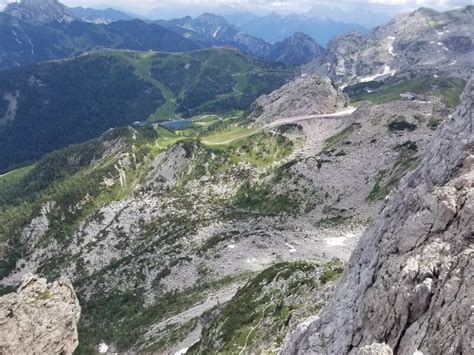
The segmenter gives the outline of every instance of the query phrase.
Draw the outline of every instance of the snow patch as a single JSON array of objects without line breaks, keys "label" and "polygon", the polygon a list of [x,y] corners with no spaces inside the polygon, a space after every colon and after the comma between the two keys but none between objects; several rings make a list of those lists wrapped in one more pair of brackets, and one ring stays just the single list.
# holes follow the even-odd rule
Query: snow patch
[{"label": "snow patch", "polygon": [[219,26],[215,31],[213,34],[213,38],[216,38],[221,28],[221,26]]},{"label": "snow patch", "polygon": [[189,348],[185,348],[181,349],[179,351],[175,352],[175,355],[182,355],[186,354]]},{"label": "snow patch", "polygon": [[348,238],[346,237],[330,237],[323,240],[325,241],[327,245],[332,246],[343,246],[345,241]]},{"label": "snow patch", "polygon": [[20,94],[18,90],[14,93],[6,93],[3,97],[4,100],[8,101],[8,105],[7,110],[4,115],[3,118],[0,116],[0,126],[7,124],[11,122],[15,119],[17,111],[18,105],[18,99]]},{"label": "snow patch", "polygon": [[393,45],[395,41],[396,37],[392,36],[388,36],[390,37],[387,37],[389,41],[388,46],[388,50],[391,56],[396,56],[396,52],[395,54]]},{"label": "snow patch", "polygon": [[295,253],[296,252],[296,248],[292,245],[288,243],[285,243],[288,248],[289,248],[289,252],[291,253]]},{"label": "snow patch", "polygon": [[375,74],[370,76],[362,77],[359,78],[360,82],[367,82],[372,81],[379,77],[381,77],[387,75],[393,76],[396,72],[396,69],[391,69],[390,66],[387,65],[386,64],[382,73]]},{"label": "snow patch", "polygon": [[14,36],[17,43],[21,45],[22,43],[18,38],[18,36],[14,29],[12,29],[12,32]]},{"label": "snow patch", "polygon": [[99,353],[107,353],[107,352],[109,348],[107,344],[103,342],[100,345],[99,343],[98,349]]}]

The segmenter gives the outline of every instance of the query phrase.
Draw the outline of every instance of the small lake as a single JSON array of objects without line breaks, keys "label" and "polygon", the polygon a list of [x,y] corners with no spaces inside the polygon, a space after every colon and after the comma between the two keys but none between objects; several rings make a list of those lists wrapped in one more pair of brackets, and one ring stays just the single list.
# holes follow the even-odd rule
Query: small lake
[{"label": "small lake", "polygon": [[193,124],[192,120],[188,119],[181,119],[177,120],[163,122],[161,122],[158,124],[170,130],[179,130],[191,127]]}]

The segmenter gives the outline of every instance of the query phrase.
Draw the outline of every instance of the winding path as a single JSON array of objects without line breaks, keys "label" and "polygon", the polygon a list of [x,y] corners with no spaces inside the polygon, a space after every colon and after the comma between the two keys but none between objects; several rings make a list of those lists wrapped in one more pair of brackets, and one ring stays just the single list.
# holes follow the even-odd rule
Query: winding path
[{"label": "winding path", "polygon": [[308,120],[320,118],[325,118],[340,117],[349,116],[358,109],[355,107],[348,107],[347,109],[335,113],[329,114],[320,114],[310,115],[279,118],[259,128],[252,132],[230,139],[226,141],[218,142],[211,142],[204,140],[201,142],[207,145],[226,145],[238,140],[252,136],[262,131],[262,130],[274,128],[287,124]]},{"label": "winding path", "polygon": [[340,117],[349,116],[356,111],[357,107],[348,107],[347,109],[335,113],[329,114],[322,114],[310,115],[300,116],[281,118],[277,119],[266,125],[262,128],[274,128],[283,125],[302,121],[319,118],[323,118]]}]

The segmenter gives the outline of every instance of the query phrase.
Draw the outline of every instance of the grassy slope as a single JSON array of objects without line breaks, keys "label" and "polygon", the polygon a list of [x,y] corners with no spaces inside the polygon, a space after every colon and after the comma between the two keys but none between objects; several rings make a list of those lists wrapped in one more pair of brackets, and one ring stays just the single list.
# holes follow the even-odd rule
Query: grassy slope
[{"label": "grassy slope", "polygon": [[297,322],[291,322],[294,315],[302,309],[309,314],[317,314],[324,301],[312,298],[318,288],[339,278],[343,269],[341,263],[335,261],[320,265],[303,262],[285,263],[276,264],[262,272],[250,280],[236,295],[232,300],[223,307],[218,316],[204,330],[202,339],[189,350],[189,354],[210,353],[217,352],[230,354],[259,352],[263,349],[270,352],[275,347],[281,346],[282,342]]},{"label": "grassy slope", "polygon": [[[259,61],[230,49],[209,49],[186,53],[137,52],[114,50],[102,51],[66,60],[45,63],[0,72],[0,118],[7,111],[9,103],[3,96],[19,95],[16,118],[0,128],[0,172],[37,159],[51,151],[96,137],[109,128],[146,120],[153,122],[170,119],[180,116],[191,117],[202,113],[220,114],[236,110],[245,110],[259,96],[273,91],[294,76],[294,68]],[[30,144],[24,145],[27,136]]]},{"label": "grassy slope", "polygon": [[[112,55],[123,59],[133,66],[137,75],[142,79],[151,83],[161,91],[166,100],[165,104],[158,108],[150,118],[152,122],[168,119],[178,115],[190,116],[205,113],[226,112],[237,109],[245,109],[256,98],[262,94],[270,92],[279,87],[293,76],[294,70],[279,64],[271,64],[262,62],[230,49],[205,49],[197,51],[182,53],[166,53],[117,51],[100,53],[99,55]],[[217,84],[224,86],[221,91],[211,94],[209,89]]]},{"label": "grassy slope", "polygon": [[[376,82],[357,84],[345,90],[348,94],[354,104],[361,101],[366,100],[371,101],[377,104],[399,100],[402,93],[411,92],[419,94],[431,95],[438,97],[448,106],[454,108],[459,104],[460,96],[465,85],[465,81],[458,78],[443,78],[425,77],[423,78],[412,79],[397,83],[380,84]],[[367,89],[373,92],[367,92]]]}]

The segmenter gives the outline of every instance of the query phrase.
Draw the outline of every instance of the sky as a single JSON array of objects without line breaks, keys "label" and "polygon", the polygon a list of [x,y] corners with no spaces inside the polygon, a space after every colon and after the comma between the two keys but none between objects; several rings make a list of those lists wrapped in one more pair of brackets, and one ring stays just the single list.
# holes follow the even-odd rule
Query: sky
[{"label": "sky", "polygon": [[[321,3],[332,4],[336,4],[340,6],[347,4],[359,4],[398,9],[401,11],[410,10],[421,6],[434,8],[442,10],[471,4],[473,0],[331,0],[294,0],[292,1],[258,0],[151,0],[62,0],[62,2],[69,6],[77,6],[101,8],[111,7],[129,11],[130,12],[145,15],[158,9],[182,9],[182,11],[193,8],[232,8],[236,10],[248,11],[258,13],[275,11],[273,12],[288,13],[292,12],[299,13],[304,13],[316,5]],[[4,6],[12,0],[0,0],[0,7]]]}]

